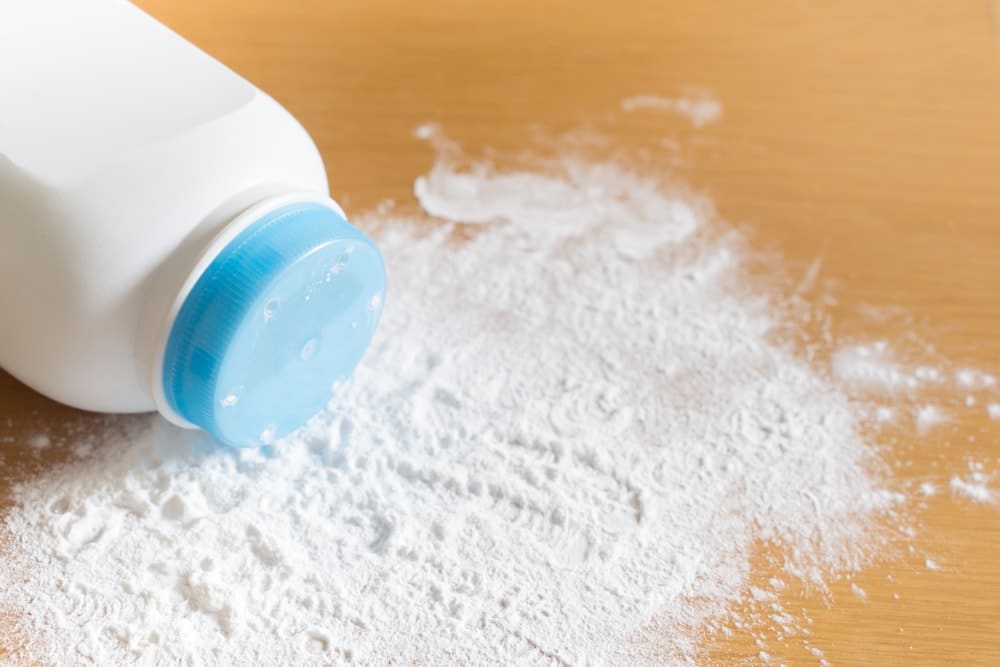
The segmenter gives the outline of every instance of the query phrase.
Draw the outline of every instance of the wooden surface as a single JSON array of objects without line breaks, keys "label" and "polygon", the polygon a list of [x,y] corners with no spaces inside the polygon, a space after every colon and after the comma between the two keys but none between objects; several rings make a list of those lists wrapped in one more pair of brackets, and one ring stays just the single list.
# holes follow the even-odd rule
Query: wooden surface
[{"label": "wooden surface", "polygon": [[[897,305],[913,316],[909,328],[957,363],[1000,371],[1000,4],[988,1],[696,2],[503,1],[499,2],[364,0],[137,0],[145,8],[286,104],[314,135],[328,164],[333,192],[349,212],[360,212],[389,197],[405,205],[413,179],[433,160],[427,145],[412,139],[415,126],[434,120],[469,151],[516,149],[542,136],[552,138],[590,128],[682,184],[712,197],[722,218],[751,231],[758,246],[781,250],[791,267],[822,257],[822,278],[836,280],[835,331],[878,335],[888,332],[858,315],[859,304]],[[913,554],[905,551],[855,579],[869,593],[866,601],[851,595],[846,581],[834,585],[830,596],[788,594],[790,608],[805,608],[812,620],[810,640],[832,664],[1000,664],[1000,509],[942,498],[928,501]],[[904,464],[899,475],[939,480],[962,468],[966,455],[1000,468],[1000,423],[955,405],[962,418],[933,438],[896,438],[886,457]],[[53,461],[27,455],[23,437],[39,428],[90,428],[103,418],[84,417],[50,403],[0,374],[0,430],[5,484],[28,476]],[[695,131],[684,120],[664,114],[621,113],[620,100],[640,92],[674,96],[691,84],[709,88],[725,107],[720,121]],[[714,663],[728,664],[759,653],[748,631],[731,638],[707,637]],[[776,663],[817,664],[798,635],[768,645]],[[926,569],[924,555],[934,555],[942,571]]]}]

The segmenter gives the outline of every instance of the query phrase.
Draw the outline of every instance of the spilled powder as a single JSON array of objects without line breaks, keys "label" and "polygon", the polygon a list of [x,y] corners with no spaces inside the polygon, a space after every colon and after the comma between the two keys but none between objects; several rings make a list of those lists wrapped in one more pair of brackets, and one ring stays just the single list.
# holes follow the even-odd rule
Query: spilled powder
[{"label": "spilled powder", "polygon": [[982,462],[970,461],[968,465],[968,470],[965,474],[952,476],[949,485],[952,492],[960,497],[980,503],[994,503],[994,491],[988,486],[992,476],[985,471],[985,466]]},{"label": "spilled powder", "polygon": [[[947,360],[934,364],[905,362],[885,339],[866,343],[841,345],[832,356],[832,369],[836,378],[847,388],[894,401],[894,407],[880,405],[874,408],[875,421],[885,423],[895,422],[900,412],[912,418],[914,430],[918,436],[927,437],[940,427],[953,421],[952,412],[963,407],[968,412],[982,413],[985,405],[985,416],[991,419],[1000,419],[1000,405],[993,400],[996,396],[998,383],[995,375],[977,369],[965,368],[950,369]],[[968,460],[966,470],[941,477],[941,488],[948,488],[955,499],[988,505],[996,505],[997,491],[990,486],[996,476],[983,462]],[[937,495],[940,487],[926,480],[915,487],[916,493],[926,498]],[[952,407],[948,409],[924,400],[928,392],[948,402]],[[927,569],[938,569],[929,565],[935,561],[928,559]],[[969,442],[975,442],[975,435],[967,437]]]},{"label": "spilled powder", "polygon": [[682,96],[670,97],[648,93],[635,95],[622,100],[620,106],[622,110],[628,112],[645,111],[666,112],[676,114],[686,118],[696,129],[717,121],[722,115],[722,105],[708,90],[697,88],[692,88],[685,91]]},{"label": "spilled powder", "polygon": [[433,219],[395,219],[384,212],[359,223],[377,238],[390,270],[391,292],[376,341],[352,382],[342,388],[330,412],[295,437],[260,450],[230,451],[159,421],[79,454],[80,459],[14,490],[17,505],[3,521],[0,605],[23,622],[24,660],[55,664],[173,663],[222,664],[685,664],[697,661],[701,631],[741,602],[772,603],[774,592],[750,588],[751,554],[761,540],[777,548],[775,591],[794,581],[822,589],[829,578],[861,568],[888,538],[876,527],[901,499],[882,483],[882,467],[862,433],[862,417],[843,381],[797,357],[775,335],[791,309],[776,292],[746,279],[744,242],[712,223],[699,207],[665,195],[659,184],[611,165],[570,162],[542,173],[496,173],[485,165],[462,171],[443,161],[415,183],[417,198]]}]

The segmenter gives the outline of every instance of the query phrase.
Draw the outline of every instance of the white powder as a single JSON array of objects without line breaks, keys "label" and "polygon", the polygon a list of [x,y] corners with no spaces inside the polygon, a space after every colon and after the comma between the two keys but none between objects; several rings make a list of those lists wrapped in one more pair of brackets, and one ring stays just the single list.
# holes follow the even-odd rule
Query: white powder
[{"label": "white powder", "polygon": [[50,437],[46,434],[42,433],[43,434],[37,434],[28,440],[28,446],[36,450],[41,451],[49,448],[52,445]]},{"label": "white powder", "polygon": [[950,487],[953,492],[966,498],[981,503],[991,503],[994,499],[994,493],[988,486],[988,478],[981,472],[974,470],[965,477],[956,475],[951,478],[950,483]]},{"label": "white powder", "polygon": [[753,600],[759,602],[768,602],[777,600],[777,595],[773,592],[755,587],[750,587],[750,594]]},{"label": "white powder", "polygon": [[850,345],[844,346],[837,350],[832,359],[834,374],[841,380],[854,386],[869,390],[887,393],[916,389],[922,381],[936,378],[936,370],[925,368],[917,368],[914,373],[908,373],[893,360],[887,341],[877,341],[870,344]]},{"label": "white powder", "polygon": [[710,92],[703,89],[693,88],[685,91],[684,95],[680,97],[668,97],[651,94],[640,94],[629,97],[621,101],[621,109],[627,112],[648,110],[674,113],[686,117],[696,129],[716,121],[722,116],[722,104],[714,98]]},{"label": "white powder", "polygon": [[[917,433],[925,436],[936,427],[948,422],[952,416],[935,404],[921,404],[917,401],[925,391],[940,394],[942,387],[948,387],[949,372],[937,366],[904,364],[897,360],[897,354],[884,339],[875,342],[844,345],[835,350],[831,358],[831,364],[835,377],[847,386],[867,393],[895,399],[908,399]],[[971,391],[985,394],[984,400],[994,396],[997,383],[995,376],[977,369],[961,368],[953,372],[953,385],[964,395],[961,399],[951,398],[950,402],[959,402],[968,408],[979,404],[980,398]],[[873,407],[875,421],[886,424],[895,421],[896,409],[886,406]],[[991,418],[1000,420],[1000,403],[986,402],[986,412]],[[974,442],[974,435],[968,439]]]},{"label": "white powder", "polygon": [[942,373],[938,368],[930,366],[919,366],[914,369],[913,373],[914,377],[920,380],[932,382],[941,382],[943,379]]},{"label": "white powder", "polygon": [[918,433],[925,434],[933,428],[946,422],[948,418],[936,405],[924,405],[917,409],[915,421]]},{"label": "white powder", "polygon": [[894,422],[896,417],[895,410],[886,406],[878,406],[875,410],[874,414],[876,422],[886,424]]},{"label": "white powder", "polygon": [[997,383],[995,376],[973,369],[959,369],[955,375],[956,384],[960,387],[970,389],[982,390],[996,387]]},{"label": "white powder", "polygon": [[563,173],[494,173],[485,166],[463,173],[442,162],[415,185],[420,201],[437,222],[374,218],[360,222],[377,237],[390,269],[391,289],[379,335],[352,383],[305,433],[259,451],[229,451],[158,421],[128,436],[97,443],[73,462],[15,490],[16,506],[5,519],[0,584],[8,617],[24,620],[22,658],[57,664],[176,663],[221,664],[640,664],[689,663],[697,658],[701,627],[739,602],[768,593],[750,588],[751,554],[760,539],[779,546],[782,579],[822,587],[826,574],[855,571],[883,541],[878,518],[900,499],[878,482],[881,466],[860,434],[858,413],[846,391],[774,339],[785,308],[775,293],[745,278],[742,243],[651,182],[610,165],[570,164]]},{"label": "white powder", "polygon": [[440,131],[440,126],[435,123],[424,123],[415,128],[413,134],[414,138],[422,140],[428,140],[434,138]]}]

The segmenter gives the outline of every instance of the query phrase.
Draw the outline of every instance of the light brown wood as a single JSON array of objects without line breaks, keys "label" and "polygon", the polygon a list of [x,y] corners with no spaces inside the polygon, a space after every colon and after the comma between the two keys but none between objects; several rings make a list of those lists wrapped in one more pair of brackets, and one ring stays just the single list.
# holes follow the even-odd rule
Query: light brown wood
[{"label": "light brown wood", "polygon": [[[910,328],[955,362],[1000,371],[1000,4],[984,0],[846,0],[835,4],[792,0],[757,3],[538,1],[493,2],[364,0],[138,0],[140,5],[269,92],[291,110],[316,137],[329,167],[333,193],[349,211],[361,211],[386,198],[409,202],[411,182],[433,159],[426,145],[411,138],[416,125],[435,120],[470,152],[519,149],[540,134],[551,138],[589,126],[614,140],[605,150],[626,149],[675,181],[712,197],[722,218],[753,231],[756,246],[781,250],[792,268],[822,257],[822,277],[836,280],[835,330],[876,336],[890,332],[859,317],[858,304],[898,305],[913,317]],[[855,580],[869,593],[866,602],[851,595],[846,581],[834,584],[831,596],[787,594],[787,604],[806,609],[813,620],[810,639],[833,664],[1000,664],[1000,509],[943,499],[928,502],[914,554],[903,551]],[[906,463],[899,475],[940,478],[970,456],[1000,465],[1000,425],[978,411],[949,405],[962,419],[932,438],[899,437],[886,458]],[[0,453],[4,484],[28,477],[54,461],[29,455],[23,438],[44,423],[50,428],[93,428],[105,418],[81,415],[48,402],[3,375],[0,384]],[[725,107],[722,120],[697,131],[662,114],[622,114],[619,100],[637,93],[675,94],[685,85],[708,86]],[[714,662],[724,665],[755,657],[759,650],[745,631],[730,639],[705,637]],[[768,645],[776,663],[817,664],[802,648],[802,636]],[[942,571],[924,568],[924,554],[935,554]],[[680,141],[680,153],[658,143],[666,137]]]}]

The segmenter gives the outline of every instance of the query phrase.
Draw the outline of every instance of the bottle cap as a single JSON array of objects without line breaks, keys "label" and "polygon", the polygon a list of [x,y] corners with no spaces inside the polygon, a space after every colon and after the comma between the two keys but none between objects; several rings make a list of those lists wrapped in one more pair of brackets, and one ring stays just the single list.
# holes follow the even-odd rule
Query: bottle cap
[{"label": "bottle cap", "polygon": [[165,348],[162,371],[164,398],[177,415],[235,447],[268,445],[301,426],[327,405],[337,384],[350,376],[371,341],[382,311],[386,284],[385,266],[376,245],[331,208],[317,203],[303,202],[285,205],[264,215],[233,238],[209,264],[185,298],[172,324]]}]

